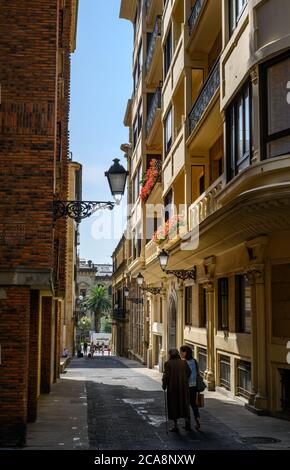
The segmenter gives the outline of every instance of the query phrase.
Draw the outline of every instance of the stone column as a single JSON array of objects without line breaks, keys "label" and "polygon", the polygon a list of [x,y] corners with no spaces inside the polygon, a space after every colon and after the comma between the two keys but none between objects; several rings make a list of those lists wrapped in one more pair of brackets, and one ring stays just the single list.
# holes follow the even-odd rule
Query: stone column
[{"label": "stone column", "polygon": [[248,403],[256,410],[267,410],[267,373],[268,367],[266,341],[266,319],[265,296],[265,256],[268,239],[265,235],[246,242],[245,246],[248,252],[249,264],[247,275],[252,287],[252,377],[252,392]]},{"label": "stone column", "polygon": [[260,100],[259,77],[259,66],[257,65],[251,69],[250,74],[252,86],[252,132],[253,140],[252,144],[253,148],[253,152],[252,163],[255,163],[261,160],[260,143],[260,117],[259,113],[260,105]]},{"label": "stone column", "polygon": [[266,342],[266,322],[265,299],[265,283],[264,266],[260,265],[256,269],[249,272],[252,279],[252,291],[254,291],[253,301],[252,316],[253,325],[252,334],[253,355],[252,356],[252,365],[253,391],[256,395],[251,400],[251,404],[258,410],[267,410],[267,365]]},{"label": "stone column", "polygon": [[177,289],[176,289],[178,297],[177,314],[177,322],[176,327],[177,325],[177,347],[178,349],[183,345],[184,341],[184,332],[185,322],[184,301],[184,283],[182,280],[179,284]]},{"label": "stone column", "polygon": [[147,315],[149,318],[149,335],[148,340],[147,361],[147,366],[150,368],[154,367],[153,366],[153,336],[152,332],[153,318],[156,306],[156,301],[155,296],[151,295],[149,297],[149,307],[147,311]]},{"label": "stone column", "polygon": [[206,290],[206,303],[207,325],[207,369],[205,372],[205,378],[208,383],[208,390],[212,391],[215,390],[215,357],[214,328],[214,317],[215,319],[214,310],[214,284],[212,280],[211,282],[207,282],[204,286]]},{"label": "stone column", "polygon": [[161,292],[162,302],[162,313],[163,325],[162,344],[162,348],[160,352],[159,367],[160,372],[164,371],[163,370],[164,363],[167,359],[168,353],[168,316],[167,307],[168,309],[167,302],[167,290],[164,286]]}]

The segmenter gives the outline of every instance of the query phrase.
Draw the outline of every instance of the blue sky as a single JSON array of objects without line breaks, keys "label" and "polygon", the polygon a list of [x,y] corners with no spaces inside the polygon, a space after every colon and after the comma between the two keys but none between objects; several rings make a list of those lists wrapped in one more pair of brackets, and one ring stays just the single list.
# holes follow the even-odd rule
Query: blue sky
[{"label": "blue sky", "polygon": [[[124,167],[126,163],[119,145],[128,141],[128,130],[122,125],[128,99],[132,93],[132,26],[128,21],[119,19],[120,0],[80,0],[78,21],[77,48],[72,58],[71,108],[70,121],[70,148],[73,153],[74,160],[83,164],[83,200],[112,200],[107,181],[104,176],[104,172],[110,167],[113,158],[120,157]],[[122,208],[114,209],[113,213],[106,211],[102,214],[98,213],[81,223],[81,235],[80,256],[101,263],[111,262],[111,255],[122,234],[121,210],[125,212],[124,203]]]}]

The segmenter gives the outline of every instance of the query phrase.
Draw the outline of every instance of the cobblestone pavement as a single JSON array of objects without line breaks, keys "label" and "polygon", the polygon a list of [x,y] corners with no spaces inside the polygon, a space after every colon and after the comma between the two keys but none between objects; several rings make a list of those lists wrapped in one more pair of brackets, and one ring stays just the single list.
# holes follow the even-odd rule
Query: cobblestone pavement
[{"label": "cobblestone pavement", "polygon": [[135,362],[126,361],[125,363],[113,357],[99,357],[89,360],[73,361],[70,372],[74,374],[78,371],[86,375],[86,382],[88,417],[88,435],[90,448],[101,450],[115,449],[134,450],[167,450],[184,449],[188,450],[209,449],[248,449],[253,447],[246,446],[239,442],[238,435],[207,412],[202,409],[202,432],[186,432],[182,427],[184,423],[180,421],[180,434],[166,433],[164,395],[159,382],[144,374],[144,369]]},{"label": "cobblestone pavement", "polygon": [[215,392],[206,392],[205,408],[201,410],[202,432],[186,432],[182,427],[184,423],[180,421],[180,434],[166,433],[165,418],[164,394],[161,388],[161,374],[154,370],[150,370],[135,361],[106,356],[99,356],[92,358],[74,359],[57,384],[53,386],[51,395],[41,395],[37,422],[28,426],[27,449],[70,449],[119,450],[197,450],[290,449],[290,423],[270,417],[259,417],[246,410],[242,403]]}]

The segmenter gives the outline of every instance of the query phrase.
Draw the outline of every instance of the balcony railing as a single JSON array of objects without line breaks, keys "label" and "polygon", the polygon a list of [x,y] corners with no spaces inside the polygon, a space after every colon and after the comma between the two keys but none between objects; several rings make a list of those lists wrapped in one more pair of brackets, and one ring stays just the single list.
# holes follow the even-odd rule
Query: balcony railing
[{"label": "balcony railing", "polygon": [[204,1],[205,0],[196,0],[196,1],[193,7],[192,8],[190,15],[188,19],[189,34],[191,35],[192,32],[196,24],[202,8]]},{"label": "balcony railing", "polygon": [[117,308],[119,309],[114,309],[112,313],[112,320],[115,321],[121,321],[125,319],[126,311],[125,309]]},{"label": "balcony railing", "polygon": [[218,203],[217,198],[223,187],[223,177],[221,176],[190,206],[189,211],[189,227],[191,231],[196,227],[209,216],[215,212],[220,207]]},{"label": "balcony railing", "polygon": [[157,110],[162,108],[161,107],[161,89],[159,86],[156,90],[152,99],[146,123],[146,137],[148,136],[152,128],[156,114]]},{"label": "balcony railing", "polygon": [[189,115],[189,134],[194,130],[207,108],[211,100],[220,86],[220,62],[219,58],[212,70],[204,84],[204,85],[197,99],[194,104],[192,109]]},{"label": "balcony railing", "polygon": [[157,39],[157,38],[161,36],[161,16],[157,16],[156,19],[152,34],[148,45],[147,52],[147,56],[146,60],[145,67],[146,74],[148,74],[152,61],[156,45]]}]

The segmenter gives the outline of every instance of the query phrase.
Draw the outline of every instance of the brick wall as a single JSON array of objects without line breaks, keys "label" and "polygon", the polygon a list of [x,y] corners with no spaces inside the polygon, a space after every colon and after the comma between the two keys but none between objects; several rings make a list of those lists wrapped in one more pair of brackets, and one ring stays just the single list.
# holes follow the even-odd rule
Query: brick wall
[{"label": "brick wall", "polygon": [[41,268],[51,268],[53,236],[52,223],[52,206],[54,187],[54,173],[56,118],[57,30],[57,0],[31,0],[27,3],[20,0],[0,0],[0,77],[1,87],[0,128],[0,207],[1,221],[5,220],[0,229],[2,233],[0,248],[1,267],[10,268],[22,267]]},{"label": "brick wall", "polygon": [[42,319],[41,342],[41,393],[50,393],[51,389],[52,380],[51,380],[53,371],[52,370],[52,335],[54,332],[52,331],[53,315],[53,304],[52,297],[42,297]]},{"label": "brick wall", "polygon": [[30,320],[29,343],[29,366],[28,389],[28,397],[27,418],[28,422],[34,422],[37,417],[37,410],[38,388],[38,371],[39,349],[40,338],[39,337],[39,326],[40,322],[39,301],[40,300],[39,291],[31,291],[30,298]]},{"label": "brick wall", "polygon": [[30,291],[28,287],[2,287],[0,294],[0,335],[1,353],[0,376],[0,446],[11,445],[22,445],[25,441],[27,410],[28,368],[29,360],[29,324],[30,302]]}]

